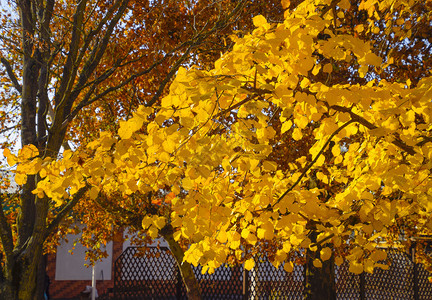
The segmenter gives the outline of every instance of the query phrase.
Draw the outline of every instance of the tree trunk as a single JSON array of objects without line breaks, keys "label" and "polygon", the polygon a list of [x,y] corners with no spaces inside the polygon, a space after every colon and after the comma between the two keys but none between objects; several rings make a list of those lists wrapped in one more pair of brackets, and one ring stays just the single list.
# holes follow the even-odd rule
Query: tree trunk
[{"label": "tree trunk", "polygon": [[183,261],[184,255],[184,251],[174,239],[173,236],[172,227],[166,232],[162,232],[164,238],[167,242],[179,268],[183,282],[186,287],[187,298],[190,300],[202,300],[201,296],[199,284],[193,272],[191,264]]},{"label": "tree trunk", "polygon": [[7,274],[4,280],[1,284],[0,291],[0,299],[21,300],[33,300],[36,292],[36,281],[40,258],[42,260],[42,242],[41,246],[30,248],[28,248],[14,259],[12,270],[6,270]]},{"label": "tree trunk", "polygon": [[[309,300],[336,300],[335,270],[334,265],[334,258],[333,254],[329,260],[322,262],[322,267],[320,268],[315,267],[313,264],[314,259],[319,258],[320,249],[323,247],[319,246],[317,251],[310,251],[308,248],[306,254],[305,275],[305,280],[304,299]],[[310,236],[312,242],[316,242],[317,235],[315,231]]]},{"label": "tree trunk", "polygon": [[48,279],[46,274],[47,256],[43,255],[38,267],[37,276],[36,288],[36,292],[34,298],[36,300],[45,300],[45,290],[48,283]]}]

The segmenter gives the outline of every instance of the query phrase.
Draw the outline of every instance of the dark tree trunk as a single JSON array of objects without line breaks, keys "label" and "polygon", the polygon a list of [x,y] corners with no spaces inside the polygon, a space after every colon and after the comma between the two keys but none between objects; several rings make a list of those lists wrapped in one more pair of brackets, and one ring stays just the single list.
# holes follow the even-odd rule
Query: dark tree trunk
[{"label": "dark tree trunk", "polygon": [[[334,263],[334,255],[328,260],[322,262],[322,267],[318,268],[314,266],[313,261],[318,258],[320,258],[320,251],[322,247],[318,244],[318,250],[314,252],[308,249],[307,248],[306,254],[305,275],[305,279],[304,300],[336,300],[335,270]],[[317,235],[314,231],[310,236],[312,242],[316,242]]]},{"label": "dark tree trunk", "polygon": [[36,287],[35,300],[45,300],[44,294],[46,289],[47,284],[49,284],[46,272],[47,258],[46,254],[44,255],[41,260],[38,267],[37,276]]},{"label": "dark tree trunk", "polygon": [[201,296],[199,284],[193,272],[191,264],[183,261],[184,256],[184,252],[178,243],[174,240],[173,235],[172,229],[171,228],[165,232],[162,232],[164,238],[167,242],[179,268],[184,285],[185,283],[187,296],[189,300],[202,300]]}]

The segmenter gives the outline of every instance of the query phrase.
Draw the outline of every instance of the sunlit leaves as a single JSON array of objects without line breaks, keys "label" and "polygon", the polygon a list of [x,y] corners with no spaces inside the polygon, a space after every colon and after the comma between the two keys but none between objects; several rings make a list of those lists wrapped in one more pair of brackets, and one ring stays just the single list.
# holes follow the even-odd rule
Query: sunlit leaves
[{"label": "sunlit leaves", "polygon": [[10,152],[10,150],[6,148],[3,152],[3,154],[7,159],[7,163],[8,161],[9,166],[14,166],[17,162],[17,157]]},{"label": "sunlit leaves", "polygon": [[127,121],[120,121],[120,127],[118,133],[121,138],[126,139],[131,138],[132,134],[139,130],[142,127],[144,120],[138,116]]},{"label": "sunlit leaves", "polygon": [[[313,264],[318,267],[333,257],[339,266],[347,259],[352,273],[371,272],[377,267],[385,267],[383,254],[375,248],[379,242],[400,243],[398,225],[405,222],[418,224],[422,230],[430,230],[424,219],[430,212],[430,171],[432,152],[430,145],[431,88],[429,78],[422,80],[418,86],[375,80],[358,84],[331,84],[330,77],[338,75],[340,62],[353,62],[352,68],[363,77],[374,68],[381,68],[382,61],[369,44],[348,31],[334,29],[331,14],[322,17],[314,7],[305,3],[296,10],[287,12],[284,23],[271,25],[263,16],[257,16],[252,20],[257,29],[241,38],[235,37],[233,50],[220,57],[212,70],[205,71],[198,68],[180,69],[167,95],[155,110],[142,107],[127,121],[121,122],[117,138],[103,133],[85,148],[72,155],[67,153],[63,162],[43,169],[45,179],[39,183],[35,193],[48,196],[58,201],[77,191],[82,180],[92,184],[88,197],[95,199],[101,194],[114,195],[119,192],[127,198],[137,194],[146,195],[140,204],[129,204],[143,210],[142,228],[151,237],[157,237],[165,226],[173,226],[175,240],[188,247],[184,258],[194,265],[203,264],[209,273],[228,259],[244,263],[247,270],[255,267],[252,254],[263,248],[270,253],[275,265],[284,264],[285,270],[292,271],[291,251],[302,249],[317,251]],[[342,0],[341,9],[349,9],[350,3]],[[7,153],[12,163],[17,161],[15,157]],[[361,33],[368,29],[358,27],[356,32]],[[417,234],[414,225],[409,234]],[[311,232],[316,233],[316,240],[312,240]]]}]

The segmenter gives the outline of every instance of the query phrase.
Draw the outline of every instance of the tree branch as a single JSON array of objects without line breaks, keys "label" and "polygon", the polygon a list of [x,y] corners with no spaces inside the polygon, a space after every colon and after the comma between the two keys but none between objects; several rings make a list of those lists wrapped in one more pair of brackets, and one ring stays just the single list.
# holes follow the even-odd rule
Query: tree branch
[{"label": "tree branch", "polygon": [[[362,125],[371,130],[379,128],[362,117],[356,114],[349,108],[337,105],[334,105],[329,108],[342,112],[346,112],[350,114],[352,120]],[[413,147],[406,144],[399,138],[395,137],[395,139],[391,142],[395,145],[406,152],[411,155],[415,155],[417,153],[416,152]]]},{"label": "tree branch", "polygon": [[85,11],[87,0],[80,0],[73,17],[73,25],[71,39],[69,44],[70,46],[69,52],[65,63],[63,69],[62,79],[58,90],[55,97],[54,102],[57,109],[56,116],[56,120],[58,116],[60,118],[62,117],[58,114],[63,114],[63,109],[59,109],[66,104],[65,102],[75,80],[77,70],[77,66],[75,64],[79,49],[80,42],[82,33],[81,29]]},{"label": "tree branch", "polygon": [[120,0],[115,3],[114,8],[118,8],[117,12],[109,24],[100,44],[96,44],[91,53],[89,58],[84,65],[80,75],[78,81],[73,90],[70,96],[68,101],[68,105],[72,106],[72,104],[76,99],[82,88],[87,83],[89,78],[94,71],[98,65],[104,54],[107,48],[108,43],[110,40],[112,33],[120,20],[126,11],[129,0]]},{"label": "tree branch", "polygon": [[270,205],[269,205],[268,209],[272,208],[276,205],[290,192],[297,186],[309,170],[316,162],[330,143],[332,141],[333,137],[337,135],[340,131],[349,125],[354,122],[354,120],[350,120],[344,124],[332,133],[328,139],[314,159],[309,163],[294,184],[281,195],[274,204]]},{"label": "tree branch", "polygon": [[185,42],[183,43],[166,54],[160,59],[154,63],[148,68],[137,73],[132,75],[128,78],[119,84],[113,87],[111,87],[100,93],[91,98],[93,94],[94,89],[90,91],[84,96],[82,101],[78,104],[65,120],[62,125],[62,128],[65,128],[75,117],[81,109],[104,97],[110,93],[115,91],[125,86],[135,79],[148,73],[149,73],[168,58],[175,52],[179,50],[190,42]]},{"label": "tree branch", "polygon": [[[131,226],[140,227],[142,223],[143,215],[139,213],[132,211],[129,210],[118,205],[105,201],[102,200],[101,196],[98,196],[94,201],[104,210],[108,213],[117,217],[123,220],[121,224],[123,226]],[[151,194],[147,194],[149,195],[144,195],[147,197]]]},{"label": "tree branch", "polygon": [[87,185],[81,188],[72,198],[61,210],[52,221],[48,226],[45,235],[45,239],[57,228],[62,220],[68,215],[75,205],[79,202],[90,187],[88,184]]},{"label": "tree branch", "polygon": [[0,134],[2,134],[10,130],[15,129],[16,129],[18,125],[13,125],[15,126],[8,127],[0,131]]},{"label": "tree branch", "polygon": [[170,71],[159,86],[158,90],[152,98],[145,106],[152,106],[160,97],[165,87],[175,74],[183,62],[188,58],[189,54],[195,46],[201,44],[203,40],[204,40],[209,36],[215,32],[223,29],[227,27],[230,21],[234,16],[240,12],[241,8],[245,5],[246,1],[240,1],[237,5],[233,10],[224,20],[216,22],[212,28],[208,32],[204,33],[200,33],[192,40],[195,40],[182,56],[178,59]]},{"label": "tree branch", "polygon": [[422,146],[429,142],[432,142],[432,137],[425,136],[421,136],[423,139],[424,140],[420,142],[415,145],[422,147],[420,146]]},{"label": "tree branch", "polygon": [[153,105],[159,99],[162,94],[164,90],[166,85],[170,82],[173,76],[174,76],[181,65],[189,56],[190,53],[192,49],[195,45],[194,44],[192,45],[186,49],[185,53],[176,61],[170,72],[166,75],[164,79],[159,86],[159,87],[155,94],[149,102],[144,105],[148,107],[149,107]]},{"label": "tree branch", "polygon": [[1,57],[0,60],[5,67],[8,75],[14,86],[17,91],[21,94],[22,94],[22,87],[19,83],[8,60],[4,59],[6,58]]},{"label": "tree branch", "polygon": [[[223,21],[219,21],[208,31],[204,33],[200,32],[188,41],[183,43],[166,54],[159,60],[146,69],[136,74],[132,75],[121,83],[113,87],[111,87],[91,98],[96,87],[93,88],[86,94],[81,102],[77,104],[73,110],[64,120],[61,128],[64,129],[75,117],[81,109],[102,98],[110,93],[122,88],[136,78],[146,74],[153,70],[153,69],[164,61],[174,53],[186,46],[189,46],[186,51],[174,64],[171,70],[164,79],[160,85],[156,93],[146,105],[149,106],[153,105],[159,98],[163,92],[164,88],[176,73],[181,64],[188,58],[190,51],[204,40],[210,35],[219,30],[221,30],[227,26],[230,19],[239,14],[247,1],[245,0],[239,2],[233,10]],[[83,84],[78,83],[73,91],[80,91],[85,83]],[[76,100],[75,94],[71,99]],[[83,75],[88,72],[83,70]]]},{"label": "tree branch", "polygon": [[[82,59],[87,52],[88,48],[94,37],[100,33],[102,29],[114,13],[117,8],[118,10],[119,4],[120,6],[121,1],[117,1],[108,11],[107,13],[102,19],[99,23],[97,27],[89,32],[88,34],[84,39],[84,43],[82,47],[77,61],[78,65],[82,60]],[[84,23],[86,23],[90,17],[91,15],[90,13],[87,19]],[[96,44],[93,50],[94,51],[98,47]],[[95,6],[92,11],[93,12],[94,12],[96,5],[95,3]]]}]

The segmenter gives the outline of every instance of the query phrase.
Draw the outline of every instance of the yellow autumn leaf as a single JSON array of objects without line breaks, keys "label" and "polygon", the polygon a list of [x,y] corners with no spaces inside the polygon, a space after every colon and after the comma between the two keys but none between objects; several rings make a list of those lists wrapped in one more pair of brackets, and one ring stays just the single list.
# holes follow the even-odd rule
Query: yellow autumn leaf
[{"label": "yellow autumn leaf", "polygon": [[316,167],[324,165],[325,161],[325,156],[321,154],[318,158],[314,165],[314,166],[318,166]]},{"label": "yellow autumn leaf", "polygon": [[247,239],[250,233],[249,229],[245,228],[244,228],[241,233],[242,238]]},{"label": "yellow autumn leaf", "polygon": [[147,229],[152,223],[152,218],[148,216],[145,216],[142,220],[142,227],[143,229]]},{"label": "yellow autumn leaf", "polygon": [[185,190],[189,190],[193,188],[194,184],[194,183],[189,177],[185,177],[182,181],[182,186]]},{"label": "yellow autumn leaf", "polygon": [[13,166],[17,163],[17,157],[11,153],[9,149],[7,147],[5,150],[4,148],[3,154],[7,159],[8,164],[12,167]]},{"label": "yellow autumn leaf", "polygon": [[331,73],[333,71],[333,67],[331,63],[328,63],[324,65],[323,70],[324,73]]},{"label": "yellow autumn leaf", "polygon": [[290,0],[281,0],[282,7],[285,9],[287,9],[290,5]]},{"label": "yellow autumn leaf", "polygon": [[366,65],[362,65],[359,69],[358,71],[360,78],[364,78],[369,69],[370,68]]},{"label": "yellow autumn leaf", "polygon": [[129,139],[132,135],[134,133],[139,130],[142,126],[144,122],[144,119],[138,116],[136,116],[126,121],[120,121],[120,127],[118,131],[119,136],[123,139]]},{"label": "yellow autumn leaf", "polygon": [[316,64],[318,65],[315,65],[312,71],[312,74],[316,76],[319,72],[321,68],[321,64]]},{"label": "yellow autumn leaf", "polygon": [[328,247],[324,247],[326,248],[321,249],[320,253],[320,257],[322,261],[327,261],[329,258],[330,260],[330,258],[332,254],[332,250]]},{"label": "yellow autumn leaf", "polygon": [[340,145],[339,144],[335,144],[332,148],[332,153],[334,157],[336,157],[340,155],[341,153],[340,149]]},{"label": "yellow autumn leaf", "polygon": [[379,66],[382,64],[382,58],[378,56],[372,52],[368,52],[370,53],[367,53],[364,59],[365,63],[366,64],[370,65]]},{"label": "yellow autumn leaf", "polygon": [[375,262],[381,261],[386,259],[387,258],[387,254],[384,250],[376,249],[377,250],[373,251],[370,257],[370,259],[374,261]]},{"label": "yellow autumn leaf", "polygon": [[294,269],[294,265],[292,261],[288,261],[290,262],[285,262],[284,265],[284,270],[289,273],[293,272]]},{"label": "yellow autumn leaf", "polygon": [[162,229],[165,226],[166,222],[166,218],[162,216],[157,216],[153,218],[153,223],[158,229]]},{"label": "yellow autumn leaf", "polygon": [[322,267],[322,263],[320,259],[314,259],[313,261],[313,265],[317,268],[321,268]]},{"label": "yellow autumn leaf", "polygon": [[39,155],[39,152],[35,145],[29,144],[30,145],[26,145],[21,149],[19,150],[18,154],[18,158],[21,160],[27,160],[35,157]]},{"label": "yellow autumn leaf", "polygon": [[342,265],[344,261],[342,257],[341,256],[337,256],[335,259],[335,263],[337,266],[341,266]]},{"label": "yellow autumn leaf", "polygon": [[217,240],[221,243],[223,244],[227,242],[228,238],[227,233],[225,230],[220,230],[217,234]]},{"label": "yellow autumn leaf", "polygon": [[177,144],[175,143],[176,142],[170,139],[166,139],[168,140],[165,140],[162,144],[164,150],[169,153],[173,152],[176,148]]},{"label": "yellow autumn leaf", "polygon": [[282,124],[281,130],[281,133],[283,133],[289,130],[292,126],[292,121],[290,120],[286,121]]},{"label": "yellow autumn leaf", "polygon": [[22,173],[16,173],[14,178],[15,182],[19,185],[24,185],[27,181],[27,175]]},{"label": "yellow autumn leaf", "polygon": [[302,133],[301,129],[297,128],[295,128],[292,135],[293,139],[297,141],[301,140],[303,136]]},{"label": "yellow autumn leaf", "polygon": [[267,161],[267,160],[263,162],[263,169],[266,171],[273,172],[271,171],[276,171],[277,169],[277,163],[272,161]]},{"label": "yellow autumn leaf", "polygon": [[93,200],[94,200],[98,197],[99,193],[99,188],[95,186],[94,186],[90,189],[89,193],[89,197]]},{"label": "yellow autumn leaf", "polygon": [[360,25],[355,26],[354,30],[359,33],[363,32],[364,30],[364,25],[362,24],[358,24]]},{"label": "yellow autumn leaf", "polygon": [[30,161],[27,161],[22,163],[17,166],[17,171],[21,173],[25,173],[27,175],[32,175],[36,174],[41,170],[42,166],[42,160],[39,158],[35,158]]},{"label": "yellow autumn leaf", "polygon": [[156,239],[157,238],[159,234],[159,230],[153,225],[152,224],[148,230],[147,229],[147,233],[152,239]]},{"label": "yellow autumn leaf", "polygon": [[363,264],[354,260],[355,261],[350,261],[349,267],[349,271],[352,273],[357,274],[361,274],[363,271]]},{"label": "yellow autumn leaf", "polygon": [[374,269],[374,261],[370,259],[365,259],[364,262],[364,271],[368,273],[372,274]]},{"label": "yellow autumn leaf", "polygon": [[258,240],[256,235],[255,234],[250,232],[247,238],[246,239],[246,240],[249,244],[254,245],[256,244]]},{"label": "yellow autumn leaf", "polygon": [[244,264],[244,268],[249,271],[253,269],[255,265],[255,262],[253,258],[246,260]]},{"label": "yellow autumn leaf", "polygon": [[264,26],[268,24],[266,19],[265,17],[261,15],[258,15],[256,16],[252,19],[253,21],[254,26],[259,27],[260,27]]}]

